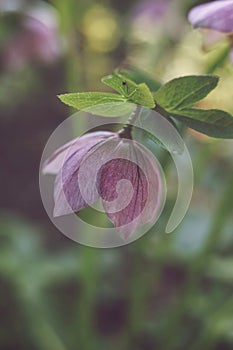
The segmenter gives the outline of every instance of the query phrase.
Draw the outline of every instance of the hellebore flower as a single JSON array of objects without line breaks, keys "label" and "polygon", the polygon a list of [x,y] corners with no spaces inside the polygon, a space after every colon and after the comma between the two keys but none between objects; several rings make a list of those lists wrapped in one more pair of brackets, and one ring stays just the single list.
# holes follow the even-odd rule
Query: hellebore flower
[{"label": "hellebore flower", "polygon": [[117,232],[125,239],[131,235],[138,227],[154,220],[156,216],[159,212],[163,203],[163,182],[161,177],[160,168],[149,151],[136,141],[129,139],[123,138],[120,133],[112,132],[94,132],[82,136],[68,143],[60,148],[51,155],[44,164],[43,169],[43,173],[49,173],[56,174],[54,189],[54,203],[55,201],[54,214],[55,217],[72,213],[80,210],[88,205],[91,205],[101,198],[103,207],[106,214],[115,227]]},{"label": "hellebore flower", "polygon": [[217,0],[219,1],[214,1],[204,4],[199,5],[193,8],[189,13],[188,18],[190,22],[194,28],[201,28],[208,29],[208,31],[204,36],[204,44],[205,48],[208,44],[212,44],[221,39],[228,33],[228,37],[231,50],[230,53],[230,58],[233,64],[233,42],[232,38],[233,30],[233,0]]}]

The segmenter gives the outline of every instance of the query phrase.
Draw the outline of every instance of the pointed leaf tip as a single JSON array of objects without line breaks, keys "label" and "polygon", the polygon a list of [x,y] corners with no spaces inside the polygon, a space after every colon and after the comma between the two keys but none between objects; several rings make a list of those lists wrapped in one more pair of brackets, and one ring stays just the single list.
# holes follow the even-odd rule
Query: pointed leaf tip
[{"label": "pointed leaf tip", "polygon": [[176,78],[168,82],[159,89],[154,95],[155,101],[161,106],[165,109],[169,111],[174,110],[179,110],[188,107],[190,107],[197,102],[201,100],[205,97],[218,85],[219,77],[212,75],[194,75],[192,76],[187,76]]}]

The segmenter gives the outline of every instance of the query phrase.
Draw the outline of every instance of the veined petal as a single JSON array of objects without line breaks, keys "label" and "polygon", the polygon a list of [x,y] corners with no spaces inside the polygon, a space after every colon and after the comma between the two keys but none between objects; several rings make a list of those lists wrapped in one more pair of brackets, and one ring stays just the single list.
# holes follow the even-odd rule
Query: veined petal
[{"label": "veined petal", "polygon": [[[81,209],[97,200],[98,197],[93,194],[91,198],[91,203],[84,198],[80,190],[79,175],[80,164],[82,163],[83,159],[91,150],[96,144],[103,142],[103,137],[100,138],[99,135],[95,137],[88,137],[88,142],[82,143],[83,147],[78,147],[81,142],[73,143],[65,153],[63,157],[63,164],[61,168],[56,177],[54,187],[54,200],[55,204],[54,211],[54,217],[69,214],[69,213],[78,211]],[[115,133],[107,133],[107,135],[115,135]],[[90,176],[86,172],[86,177]]]},{"label": "veined petal", "polygon": [[[102,167],[99,176],[99,189],[100,195],[104,201],[103,204],[107,215],[124,238],[126,238],[135,230],[138,225],[137,220],[144,209],[148,198],[148,186],[147,179],[143,171],[137,164],[127,159],[118,158],[118,159],[111,160]],[[114,202],[118,199],[122,203],[123,207],[120,211],[112,211],[116,208]],[[122,184],[122,180],[127,180],[127,181]]]},{"label": "veined petal", "polygon": [[101,131],[102,132],[96,132],[85,134],[80,137],[74,139],[65,144],[56,150],[44,163],[42,169],[42,173],[45,174],[57,174],[61,168],[66,157],[67,153],[71,148],[74,153],[80,149],[86,146],[90,142],[96,141],[96,143],[101,140],[110,136],[114,135],[114,133]]},{"label": "veined petal", "polygon": [[220,0],[218,1],[214,1],[194,7],[189,13],[189,20],[193,26],[195,28],[199,27],[213,29],[226,33],[233,32],[233,0]]},{"label": "veined petal", "polygon": [[93,144],[81,149],[73,154],[65,160],[63,165],[56,177],[54,185],[54,201],[55,203],[53,216],[55,217],[68,214],[79,210],[86,206],[86,203],[81,195],[79,186],[78,181],[78,173],[80,164],[82,160],[85,155],[93,146]]}]

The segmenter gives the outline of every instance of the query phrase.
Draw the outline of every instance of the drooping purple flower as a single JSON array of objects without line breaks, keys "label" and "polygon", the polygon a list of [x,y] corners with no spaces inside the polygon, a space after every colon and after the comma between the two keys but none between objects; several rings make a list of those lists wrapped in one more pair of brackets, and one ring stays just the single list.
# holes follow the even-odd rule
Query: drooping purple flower
[{"label": "drooping purple flower", "polygon": [[219,1],[214,1],[194,7],[189,13],[188,17],[190,21],[194,28],[198,28],[198,27],[211,29],[227,33],[233,32],[233,0],[217,0]]},{"label": "drooping purple flower", "polygon": [[121,236],[127,238],[140,226],[153,221],[161,208],[163,195],[163,185],[159,167],[148,150],[134,140],[122,138],[119,133],[107,132],[94,132],[80,137],[70,142],[59,149],[45,162],[43,172],[56,174],[54,190],[54,216],[59,216],[79,211],[88,205],[91,205],[101,198],[104,210],[110,220],[114,225]]}]

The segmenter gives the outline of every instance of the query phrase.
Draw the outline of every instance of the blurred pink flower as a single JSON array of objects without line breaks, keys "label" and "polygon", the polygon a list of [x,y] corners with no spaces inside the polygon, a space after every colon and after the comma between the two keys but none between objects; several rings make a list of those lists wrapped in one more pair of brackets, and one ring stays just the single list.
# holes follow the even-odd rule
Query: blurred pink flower
[{"label": "blurred pink flower", "polygon": [[233,63],[233,47],[232,43],[233,23],[233,0],[219,0],[199,5],[193,8],[189,13],[188,18],[190,22],[194,28],[204,28],[209,30],[205,31],[204,38],[204,46],[205,48],[209,46],[222,39],[227,33],[228,35],[230,46],[230,51],[229,56],[232,63]]},{"label": "blurred pink flower", "polygon": [[42,62],[47,64],[53,62],[61,56],[62,48],[58,33],[58,23],[56,11],[50,6],[45,4],[30,9],[20,14],[22,17],[18,30],[12,38],[8,40],[3,51],[3,56],[4,66],[9,69],[19,69],[29,62],[34,61]]},{"label": "blurred pink flower", "polygon": [[56,174],[54,190],[54,217],[69,214],[80,210],[88,205],[91,205],[101,198],[105,212],[116,228],[117,232],[124,238],[129,237],[138,227],[154,220],[162,205],[163,191],[160,169],[149,151],[137,142],[130,139],[122,138],[119,133],[107,132],[92,132],[94,133],[84,135],[72,141],[55,151],[52,155],[44,164],[42,172]]},{"label": "blurred pink flower", "polygon": [[158,0],[156,1],[152,0],[148,0],[146,1],[140,2],[134,7],[133,11],[133,15],[136,17],[143,16],[141,17],[146,17],[148,21],[153,21],[153,24],[155,20],[162,20],[162,19],[166,14],[169,9],[169,4],[171,0]]},{"label": "blurred pink flower", "polygon": [[136,35],[143,39],[147,38],[153,42],[156,32],[161,38],[161,33],[165,34],[172,38],[177,39],[179,38],[179,36],[183,29],[184,18],[176,5],[174,1],[168,0],[143,0],[138,2],[133,6],[132,13],[132,28]]}]

